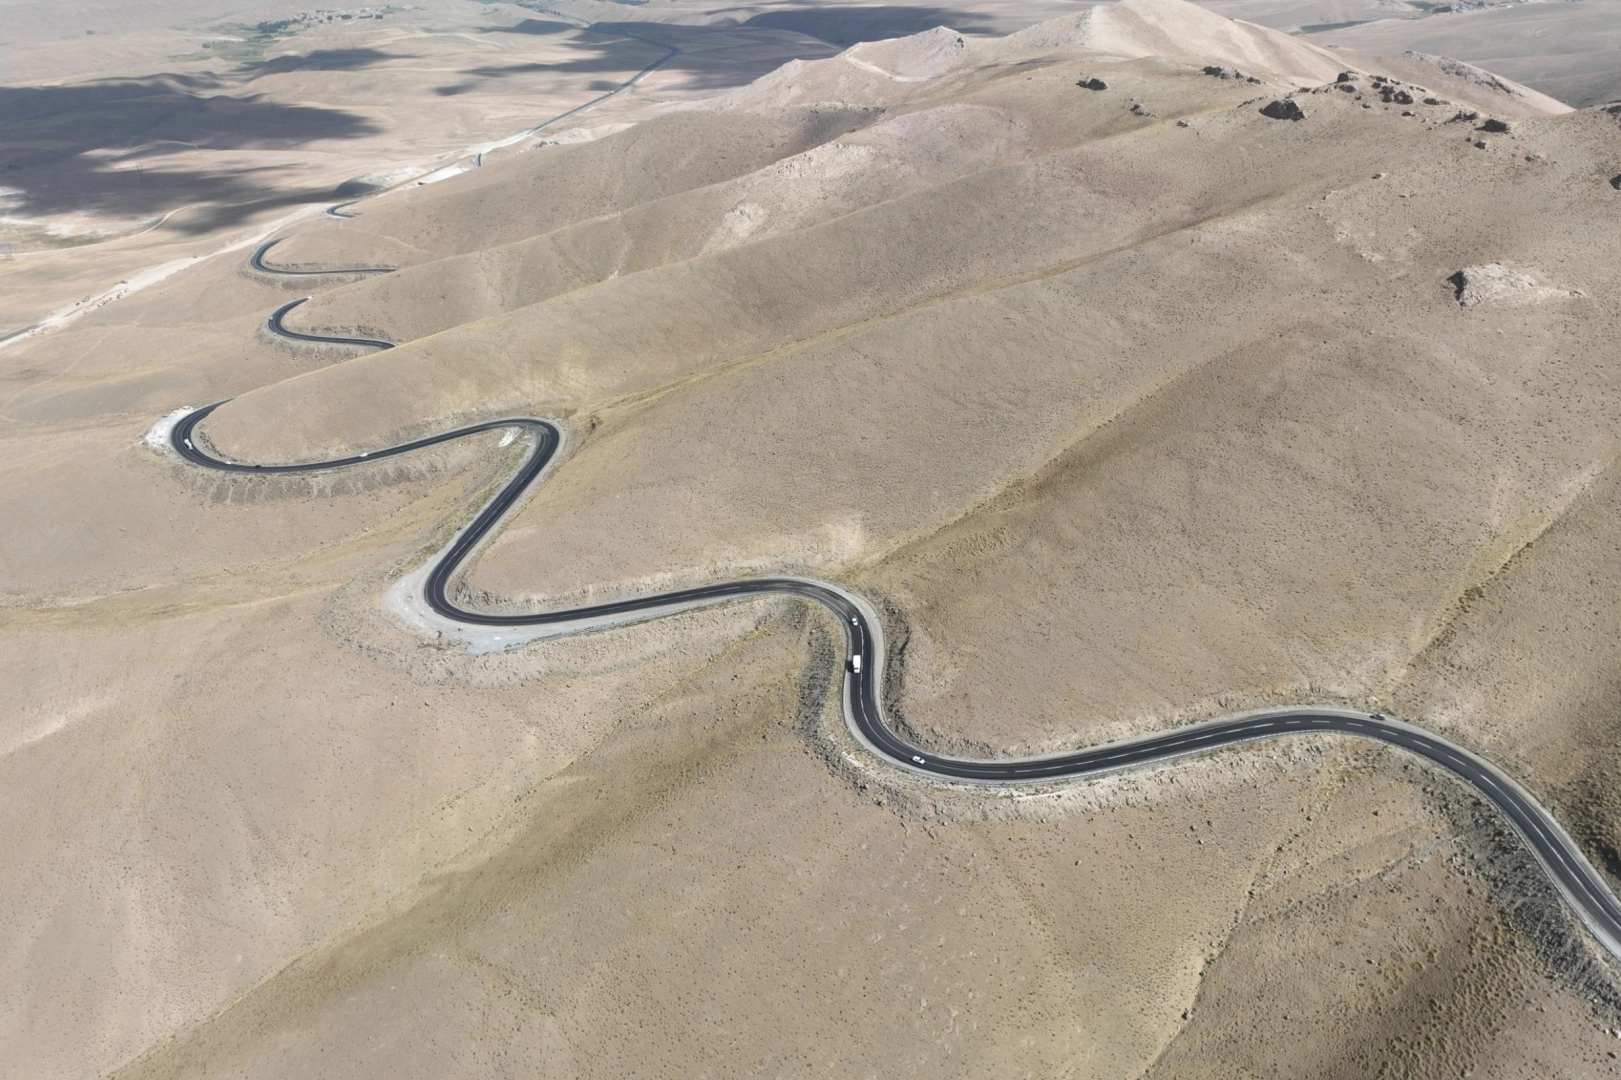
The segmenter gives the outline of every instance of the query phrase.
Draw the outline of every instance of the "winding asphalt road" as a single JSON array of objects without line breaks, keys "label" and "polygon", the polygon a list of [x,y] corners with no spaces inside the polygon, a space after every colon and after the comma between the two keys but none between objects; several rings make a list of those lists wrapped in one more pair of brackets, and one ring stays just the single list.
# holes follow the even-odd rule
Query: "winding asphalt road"
[{"label": "winding asphalt road", "polygon": [[[584,607],[528,614],[496,614],[461,608],[449,597],[454,576],[552,460],[562,441],[562,431],[551,421],[529,418],[494,419],[381,449],[320,462],[289,464],[238,463],[221,458],[197,445],[197,428],[222,402],[189,412],[174,425],[170,438],[173,449],[188,462],[215,470],[256,475],[321,472],[351,468],[485,432],[519,429],[529,434],[532,448],[510,479],[432,564],[423,587],[423,600],[434,613],[464,627],[532,628],[593,622],[594,628],[660,617],[697,606],[776,596],[790,596],[823,605],[843,626],[847,660],[843,691],[845,720],[856,739],[879,758],[909,772],[957,783],[1024,786],[1093,776],[1265,739],[1331,733],[1372,739],[1405,750],[1454,774],[1491,802],[1514,828],[1568,904],[1603,947],[1621,960],[1621,904],[1556,819],[1504,771],[1460,746],[1417,727],[1379,715],[1345,710],[1299,707],[1237,715],[1077,751],[1030,759],[980,760],[945,757],[908,743],[888,722],[881,703],[886,652],[881,620],[861,597],[831,582],[785,576],[745,578]],[[377,344],[352,338],[353,344]]]},{"label": "winding asphalt road", "polygon": [[[843,701],[846,723],[855,739],[877,757],[902,770],[950,783],[993,786],[1028,786],[1079,779],[1267,739],[1330,734],[1370,739],[1403,750],[1453,774],[1496,807],[1527,847],[1570,908],[1606,951],[1621,960],[1621,903],[1554,816],[1504,771],[1460,746],[1423,729],[1377,714],[1304,706],[1240,714],[1075,751],[1028,759],[980,760],[940,756],[907,742],[888,721],[882,705],[886,651],[882,621],[861,596],[828,581],[784,576],[746,578],[571,609],[525,614],[496,614],[460,608],[449,596],[455,575],[548,466],[563,443],[563,431],[550,420],[512,417],[475,424],[384,448],[320,462],[277,464],[240,463],[219,457],[197,445],[198,426],[225,401],[189,412],[174,424],[169,438],[174,451],[190,463],[214,470],[255,475],[323,472],[356,467],[486,432],[519,429],[530,437],[530,450],[509,480],[430,565],[420,598],[435,615],[463,628],[557,628],[560,633],[582,632],[669,615],[698,606],[785,595],[822,605],[841,622],[846,650]],[[267,320],[268,329],[291,340],[393,348],[393,342],[294,331],[284,326],[283,317],[310,297],[283,304]],[[262,273],[297,276],[388,273],[388,268],[371,267],[324,270],[284,270],[262,262],[275,239],[256,249],[249,264]],[[601,97],[534,129],[538,130],[602,101]],[[677,54],[672,53],[639,73],[621,91]]]},{"label": "winding asphalt road", "polygon": [[[283,321],[286,314],[314,297],[306,296],[288,302],[274,310],[267,319],[266,326],[273,334],[295,341],[347,345],[361,345],[381,350],[395,348],[394,343],[383,339],[370,339],[310,333],[294,330],[286,326]],[[306,271],[268,271],[274,273],[310,273]]]},{"label": "winding asphalt road", "polygon": [[264,262],[264,257],[272,247],[281,242],[286,237],[277,237],[261,243],[248,260],[249,267],[262,273],[280,276],[309,277],[325,277],[343,275],[362,275],[385,274],[395,272],[393,267],[357,267],[314,269],[292,269],[273,266]]}]

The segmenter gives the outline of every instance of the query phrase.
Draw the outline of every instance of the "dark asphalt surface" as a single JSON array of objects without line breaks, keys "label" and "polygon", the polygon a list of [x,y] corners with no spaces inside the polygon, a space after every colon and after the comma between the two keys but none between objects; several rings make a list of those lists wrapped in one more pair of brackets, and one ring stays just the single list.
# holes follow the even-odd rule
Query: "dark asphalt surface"
[{"label": "dark asphalt surface", "polygon": [[584,607],[528,614],[495,614],[460,608],[449,597],[454,575],[547,466],[561,444],[559,428],[543,419],[515,418],[483,422],[373,451],[316,463],[248,464],[223,460],[196,446],[196,427],[224,402],[186,414],[172,429],[171,445],[185,460],[210,469],[249,474],[310,473],[355,467],[485,432],[519,427],[531,435],[533,447],[512,477],[434,563],[424,586],[424,600],[435,613],[462,624],[489,627],[536,627],[604,617],[655,613],[685,605],[787,595],[818,603],[833,613],[844,628],[847,656],[864,656],[859,674],[845,667],[848,719],[862,743],[903,769],[947,780],[979,784],[1024,785],[1081,778],[1265,739],[1333,733],[1376,740],[1413,754],[1454,774],[1493,804],[1511,824],[1576,913],[1605,948],[1621,957],[1621,904],[1554,818],[1502,771],[1460,747],[1420,729],[1381,716],[1326,709],[1298,708],[1222,719],[1083,750],[1034,759],[978,760],[943,757],[906,742],[888,723],[881,708],[883,658],[874,652],[882,638],[848,593],[829,584],[789,577],[747,578]]},{"label": "dark asphalt surface", "polygon": [[[1373,739],[1412,754],[1453,774],[1494,805],[1521,838],[1575,914],[1609,953],[1621,960],[1621,903],[1556,819],[1503,771],[1459,746],[1419,728],[1378,715],[1335,709],[1293,708],[1229,717],[1090,748],[1033,759],[977,760],[938,756],[908,743],[893,731],[882,710],[883,636],[851,594],[829,583],[790,577],[746,578],[585,607],[529,614],[493,614],[460,608],[448,597],[454,575],[550,463],[563,439],[558,427],[543,419],[513,418],[483,422],[368,452],[322,462],[290,464],[243,464],[220,459],[195,446],[196,427],[224,401],[189,413],[172,428],[171,445],[183,459],[209,469],[258,475],[319,472],[354,467],[485,432],[518,427],[530,435],[533,447],[513,476],[433,564],[424,586],[424,600],[438,616],[473,626],[523,628],[572,623],[593,618],[651,616],[692,605],[788,595],[817,603],[832,612],[843,626],[847,652],[845,683],[847,718],[856,736],[872,751],[902,769],[949,781],[988,785],[1031,785],[1088,777],[1266,739],[1331,734]],[[282,318],[309,297],[283,304],[267,320],[270,331],[295,340],[392,348],[393,342],[307,333],[288,329]],[[270,240],[255,250],[249,265],[268,274],[306,276],[391,272],[379,267],[294,271],[264,265],[263,256],[278,240]],[[666,44],[670,52],[617,89],[531,130],[538,131],[623,91],[680,53]],[[863,656],[860,672],[853,671],[848,657]]]},{"label": "dark asphalt surface", "polygon": [[394,272],[394,268],[386,267],[358,267],[315,269],[311,270],[282,268],[266,264],[263,260],[266,253],[285,237],[278,237],[264,242],[255,250],[249,259],[249,265],[252,269],[265,273],[280,276],[313,277],[321,276],[386,274]]},{"label": "dark asphalt surface", "polygon": [[306,302],[312,297],[302,297],[284,304],[271,313],[267,320],[266,327],[275,334],[296,341],[350,345],[362,345],[378,349],[390,349],[395,347],[394,343],[383,339],[370,339],[310,333],[294,330],[287,327],[283,321],[286,314]]}]

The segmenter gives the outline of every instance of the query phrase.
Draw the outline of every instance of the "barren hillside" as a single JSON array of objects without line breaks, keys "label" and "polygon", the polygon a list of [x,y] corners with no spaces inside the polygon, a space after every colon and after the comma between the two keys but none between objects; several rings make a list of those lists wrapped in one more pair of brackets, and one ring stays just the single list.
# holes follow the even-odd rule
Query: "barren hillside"
[{"label": "barren hillside", "polygon": [[[987,756],[1046,753],[1273,703],[1344,705],[1398,715],[1495,760],[1556,812],[1612,882],[1621,886],[1621,788],[1616,785],[1621,281],[1621,113],[1569,107],[1516,83],[1449,60],[1366,56],[1171,0],[1124,0],[1035,24],[852,38],[762,74],[579,115],[442,183],[408,185],[278,231],[264,272],[227,250],[0,353],[0,549],[0,822],[0,1076],[1458,1076],[1617,1075],[1618,976],[1496,817],[1458,783],[1392,751],[1342,738],[1275,740],[1078,784],[973,790],[905,775],[869,755],[844,728],[834,620],[789,600],[755,600],[563,640],[471,648],[402,617],[389,592],[450,539],[522,458],[510,431],[306,478],[207,473],[178,459],[155,422],[225,398],[196,436],[225,460],[273,465],[352,454],[492,417],[550,417],[568,436],[562,455],[456,581],[454,596],[480,611],[528,611],[768,572],[826,577],[871,598],[889,631],[890,711],[926,751]],[[395,341],[389,350],[295,342],[265,329],[269,312],[306,293],[288,328]],[[803,34],[787,13],[735,25],[736,33]],[[360,266],[391,274],[278,274]]]}]

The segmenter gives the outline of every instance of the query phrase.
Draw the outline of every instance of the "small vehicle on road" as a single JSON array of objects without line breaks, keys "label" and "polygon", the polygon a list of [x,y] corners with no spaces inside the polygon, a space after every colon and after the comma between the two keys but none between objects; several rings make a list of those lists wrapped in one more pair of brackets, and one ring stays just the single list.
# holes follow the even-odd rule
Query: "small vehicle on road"
[{"label": "small vehicle on road", "polygon": [[852,655],[849,666],[852,673],[859,675],[862,670],[862,658],[859,653]]}]

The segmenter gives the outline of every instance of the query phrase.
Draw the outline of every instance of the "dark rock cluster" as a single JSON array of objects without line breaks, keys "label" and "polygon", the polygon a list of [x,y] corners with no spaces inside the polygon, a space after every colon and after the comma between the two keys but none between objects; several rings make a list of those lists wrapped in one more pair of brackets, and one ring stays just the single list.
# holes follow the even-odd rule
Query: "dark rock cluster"
[{"label": "dark rock cluster", "polygon": [[1298,103],[1292,99],[1285,98],[1275,100],[1260,109],[1261,114],[1269,118],[1281,120],[1297,121],[1305,119],[1305,114]]},{"label": "dark rock cluster", "polygon": [[[1424,87],[1411,84],[1405,86],[1398,80],[1382,75],[1367,75],[1368,84],[1365,89],[1363,83],[1364,76],[1352,71],[1341,72],[1333,83],[1308,89],[1303,87],[1301,91],[1316,94],[1331,92],[1335,90],[1355,95],[1355,100],[1362,102],[1365,109],[1372,108],[1374,104],[1362,100],[1366,96],[1375,96],[1386,105],[1412,106],[1418,103],[1418,96],[1429,93]],[[1449,104],[1443,99],[1427,96],[1422,98],[1422,104],[1432,106]],[[1409,109],[1400,114],[1407,117],[1416,117],[1417,113]]]},{"label": "dark rock cluster", "polygon": [[1076,85],[1089,90],[1100,91],[1107,89],[1108,84],[1099,78],[1093,77],[1078,81]]},{"label": "dark rock cluster", "polygon": [[[1409,90],[1403,89],[1401,81],[1375,74],[1372,78],[1372,92],[1376,92],[1385,104],[1414,105],[1415,99]],[[1411,89],[1422,93],[1426,92],[1423,87],[1413,86]]]},{"label": "dark rock cluster", "polygon": [[1227,80],[1243,81],[1252,84],[1260,84],[1261,80],[1255,77],[1246,75],[1237,69],[1213,65],[1208,65],[1203,68],[1203,74]]}]

